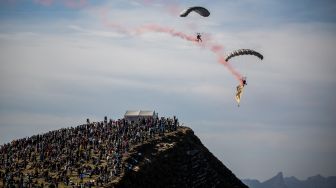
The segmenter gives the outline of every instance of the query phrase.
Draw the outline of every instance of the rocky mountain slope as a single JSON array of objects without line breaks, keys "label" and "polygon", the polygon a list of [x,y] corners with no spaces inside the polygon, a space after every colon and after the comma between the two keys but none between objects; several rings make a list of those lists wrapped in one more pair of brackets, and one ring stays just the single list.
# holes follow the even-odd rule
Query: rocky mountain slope
[{"label": "rocky mountain slope", "polygon": [[[232,188],[247,187],[227,168],[215,157],[208,150],[194,134],[194,133],[190,128],[184,127],[175,132],[173,132],[153,141],[134,147],[130,152],[130,156],[125,160],[132,164],[132,159],[136,159],[138,163],[132,171],[125,172],[125,174],[118,180],[111,184],[117,187],[215,187]],[[140,152],[142,156],[138,156]]]},{"label": "rocky mountain slope", "polygon": [[178,122],[173,118],[163,118],[155,120],[143,121],[136,123],[128,123],[123,118],[116,121],[109,121],[89,123],[75,127],[60,129],[43,134],[17,140],[14,140],[10,143],[0,146],[0,187],[212,187],[235,188],[248,188],[240,180],[213,155],[205,147],[190,128],[178,126]]}]

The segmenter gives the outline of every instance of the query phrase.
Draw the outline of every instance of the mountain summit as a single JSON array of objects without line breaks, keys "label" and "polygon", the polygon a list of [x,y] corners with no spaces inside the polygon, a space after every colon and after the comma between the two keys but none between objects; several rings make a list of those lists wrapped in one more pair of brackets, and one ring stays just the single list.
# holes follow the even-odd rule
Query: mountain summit
[{"label": "mountain summit", "polygon": [[263,183],[263,187],[272,188],[270,187],[275,188],[287,188],[287,187],[284,181],[283,174],[282,172],[279,172],[277,175],[272,178],[268,180]]},{"label": "mountain summit", "polygon": [[91,123],[88,119],[86,124],[75,127],[61,129],[38,135],[13,141],[0,147],[0,187],[212,187],[235,188],[248,188],[241,181],[212,154],[208,150],[190,128],[179,126],[177,118],[162,118],[156,117],[144,118],[136,121],[124,119],[105,121]]},{"label": "mountain summit", "polygon": [[[248,188],[239,179],[212,154],[203,145],[199,139],[189,127],[180,127],[177,132],[173,132],[147,143],[136,146],[130,152],[130,156],[124,160],[128,161],[132,161],[132,159],[139,159],[138,163],[133,171],[127,172],[118,181],[111,183],[117,187],[201,187]],[[139,158],[139,151],[141,155]]]}]

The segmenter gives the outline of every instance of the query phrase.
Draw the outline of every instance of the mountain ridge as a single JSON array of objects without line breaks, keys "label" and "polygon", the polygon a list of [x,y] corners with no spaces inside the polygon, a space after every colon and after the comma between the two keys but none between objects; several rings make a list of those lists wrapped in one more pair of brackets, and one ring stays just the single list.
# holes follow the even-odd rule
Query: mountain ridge
[{"label": "mountain ridge", "polygon": [[251,188],[335,188],[336,186],[336,176],[325,177],[319,174],[309,177],[305,180],[301,180],[297,178],[294,176],[288,177],[284,177],[282,172],[279,172],[278,174],[271,178],[263,182],[258,181],[260,180],[252,179],[242,179],[242,180],[245,184]]}]

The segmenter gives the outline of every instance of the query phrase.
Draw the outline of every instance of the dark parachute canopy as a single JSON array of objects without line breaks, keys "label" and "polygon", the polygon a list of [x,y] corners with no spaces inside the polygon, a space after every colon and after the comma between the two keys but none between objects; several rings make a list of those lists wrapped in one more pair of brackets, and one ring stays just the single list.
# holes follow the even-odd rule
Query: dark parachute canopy
[{"label": "dark parachute canopy", "polygon": [[230,53],[230,54],[226,56],[225,60],[227,61],[232,58],[236,56],[245,55],[252,55],[256,56],[262,60],[263,60],[263,55],[260,54],[260,53],[253,50],[247,49],[240,49],[235,51],[234,51]]},{"label": "dark parachute canopy", "polygon": [[210,14],[210,13],[207,9],[203,7],[196,6],[194,7],[190,7],[187,9],[181,12],[180,17],[184,17],[188,16],[189,13],[193,11],[197,12],[199,14],[204,17],[208,17]]}]

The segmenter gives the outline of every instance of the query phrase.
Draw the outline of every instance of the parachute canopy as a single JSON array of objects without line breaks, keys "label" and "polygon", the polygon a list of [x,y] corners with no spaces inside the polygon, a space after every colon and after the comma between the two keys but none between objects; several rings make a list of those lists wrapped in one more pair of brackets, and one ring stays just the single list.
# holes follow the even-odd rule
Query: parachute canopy
[{"label": "parachute canopy", "polygon": [[202,16],[204,17],[208,17],[210,14],[210,13],[207,9],[203,7],[196,6],[194,7],[190,7],[187,9],[181,12],[180,17],[184,17],[188,16],[189,13],[194,11],[195,12],[196,12]]},{"label": "parachute canopy", "polygon": [[235,51],[234,51],[230,53],[230,54],[226,56],[225,60],[228,61],[232,58],[236,56],[245,55],[252,55],[256,56],[262,60],[263,60],[263,55],[260,54],[260,53],[253,50],[247,49],[240,49]]}]

